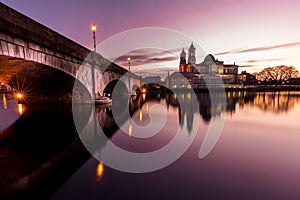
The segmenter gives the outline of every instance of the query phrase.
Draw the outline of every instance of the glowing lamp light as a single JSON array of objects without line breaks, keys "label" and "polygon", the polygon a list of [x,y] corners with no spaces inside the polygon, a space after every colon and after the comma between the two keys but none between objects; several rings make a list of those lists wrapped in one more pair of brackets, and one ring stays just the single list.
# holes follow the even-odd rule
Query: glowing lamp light
[{"label": "glowing lamp light", "polygon": [[95,32],[97,28],[96,25],[97,24],[93,24],[91,27],[91,29],[94,33]]},{"label": "glowing lamp light", "polygon": [[144,93],[146,93],[146,88],[143,88],[142,91]]},{"label": "glowing lamp light", "polygon": [[[128,62],[128,69],[130,72],[130,62],[131,58],[129,57],[127,58]],[[129,82],[129,84],[130,84],[130,83]]]},{"label": "glowing lamp light", "polygon": [[23,95],[21,93],[17,93],[16,96],[18,99],[22,99]]}]

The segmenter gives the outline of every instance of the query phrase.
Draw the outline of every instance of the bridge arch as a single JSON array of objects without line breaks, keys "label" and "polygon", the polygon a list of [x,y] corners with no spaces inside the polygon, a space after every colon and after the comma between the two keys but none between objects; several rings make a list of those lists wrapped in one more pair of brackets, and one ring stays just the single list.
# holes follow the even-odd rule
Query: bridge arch
[{"label": "bridge arch", "polygon": [[[1,3],[0,4],[0,57],[11,58],[14,60],[21,60],[35,63],[48,68],[53,68],[61,71],[77,80],[78,84],[76,85],[82,85],[90,94],[90,101],[98,92],[102,94],[105,87],[111,80],[120,79],[127,85],[127,81],[129,80],[131,85],[140,81],[136,75],[129,73],[130,79],[128,78],[127,70],[106,59],[99,54],[92,51],[73,41],[24,15]],[[8,83],[10,78],[0,64],[0,81],[4,83]],[[5,64],[11,62],[7,58]]]},{"label": "bridge arch", "polygon": [[73,95],[81,99],[84,95],[86,99],[90,95],[87,89],[83,84],[80,84],[76,91],[73,91],[73,86],[75,79],[74,77],[62,71],[55,68],[32,61],[6,56],[0,56],[0,81],[8,85],[13,89],[12,92],[22,93],[24,102],[31,103],[71,103],[71,96]]},{"label": "bridge arch", "polygon": [[103,91],[103,94],[106,96],[112,96],[113,92],[115,92],[121,95],[125,95],[129,93],[127,85],[122,81],[117,79],[113,79],[115,80],[110,81],[106,86]]}]

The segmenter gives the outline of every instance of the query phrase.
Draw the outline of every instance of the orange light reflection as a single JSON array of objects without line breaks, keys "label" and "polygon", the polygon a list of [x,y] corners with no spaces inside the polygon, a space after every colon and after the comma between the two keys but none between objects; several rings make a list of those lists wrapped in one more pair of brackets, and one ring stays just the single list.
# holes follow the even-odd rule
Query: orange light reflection
[{"label": "orange light reflection", "polygon": [[18,112],[21,116],[22,115],[24,111],[23,106],[22,104],[18,104]]},{"label": "orange light reflection", "polygon": [[142,95],[143,101],[145,101],[146,95],[144,92]]},{"label": "orange light reflection", "polygon": [[129,124],[128,133],[129,137],[133,136],[132,135],[132,124],[131,123]]},{"label": "orange light reflection", "polygon": [[139,115],[139,119],[141,123],[143,119],[143,113],[141,108],[140,110]]},{"label": "orange light reflection", "polygon": [[104,166],[102,162],[103,161],[100,161],[97,166],[96,173],[99,178],[103,176],[104,172]]},{"label": "orange light reflection", "polygon": [[149,106],[147,102],[146,104],[146,112],[148,115],[149,111]]},{"label": "orange light reflection", "polygon": [[2,94],[3,104],[3,108],[6,109],[7,109],[7,100],[5,94]]}]

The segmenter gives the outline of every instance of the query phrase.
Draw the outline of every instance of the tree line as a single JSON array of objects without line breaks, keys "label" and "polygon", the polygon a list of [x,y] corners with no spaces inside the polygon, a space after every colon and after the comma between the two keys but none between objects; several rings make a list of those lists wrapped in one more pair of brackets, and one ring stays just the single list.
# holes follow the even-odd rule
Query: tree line
[{"label": "tree line", "polygon": [[299,71],[293,66],[279,65],[281,66],[269,67],[268,67],[259,72],[256,72],[252,74],[258,79],[262,80],[266,82],[273,82],[277,85],[276,86],[283,81],[286,81],[292,78],[298,77],[299,73]]}]

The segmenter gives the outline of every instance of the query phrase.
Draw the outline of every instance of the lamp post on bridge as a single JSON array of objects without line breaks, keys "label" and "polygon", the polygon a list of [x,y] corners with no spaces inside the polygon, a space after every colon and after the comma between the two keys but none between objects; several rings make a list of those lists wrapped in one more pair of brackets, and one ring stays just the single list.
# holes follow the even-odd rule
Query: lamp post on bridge
[{"label": "lamp post on bridge", "polygon": [[96,29],[97,29],[96,24],[93,24],[91,27],[91,29],[93,33],[93,42],[94,52],[96,52],[96,35],[95,37]]},{"label": "lamp post on bridge", "polygon": [[94,75],[95,62],[96,46],[96,28],[97,30],[96,24],[93,24],[91,27],[91,28],[93,35],[93,42],[94,52],[92,52],[92,60],[93,58],[92,65],[92,70],[91,68],[92,72],[92,100],[94,101],[96,100],[95,87],[95,73]]},{"label": "lamp post on bridge", "polygon": [[[128,68],[129,74],[128,72],[129,80],[128,78],[129,82],[129,93],[131,96],[131,92],[130,79],[130,64],[131,58],[129,57],[127,58],[128,62]],[[128,134],[130,138],[132,135],[132,130],[131,117],[130,118],[130,122],[128,130]]]},{"label": "lamp post on bridge", "polygon": [[129,57],[127,58],[128,62],[128,68],[129,74],[128,72],[129,78],[129,92],[131,95],[131,91],[130,80],[130,64],[131,58]]},{"label": "lamp post on bridge", "polygon": [[130,64],[131,58],[129,57],[127,58],[128,62],[128,66],[129,70],[127,71],[130,71]]}]

